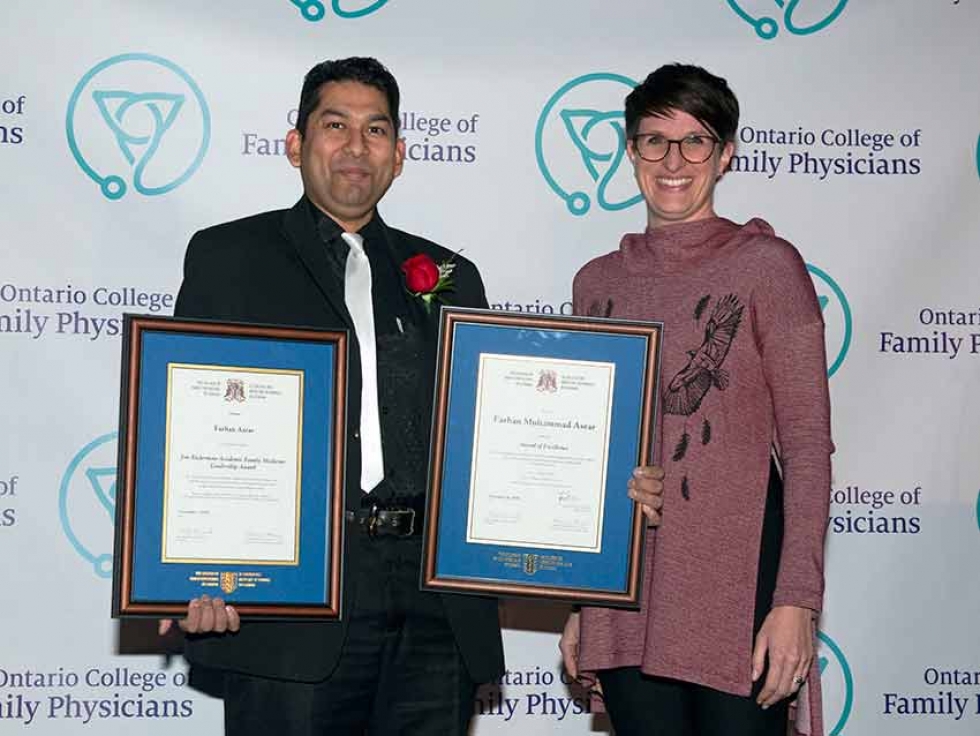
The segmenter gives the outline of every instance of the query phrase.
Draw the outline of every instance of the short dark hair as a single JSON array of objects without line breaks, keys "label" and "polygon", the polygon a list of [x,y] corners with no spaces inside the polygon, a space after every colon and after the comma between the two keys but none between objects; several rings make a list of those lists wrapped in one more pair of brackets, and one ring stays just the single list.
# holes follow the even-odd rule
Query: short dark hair
[{"label": "short dark hair", "polygon": [[400,95],[398,85],[393,75],[383,64],[371,57],[351,57],[342,59],[323,61],[312,68],[305,77],[301,93],[296,123],[296,128],[301,134],[305,135],[309,117],[319,104],[320,90],[326,83],[352,81],[376,88],[385,94],[396,137],[399,129],[399,109]]},{"label": "short dark hair", "polygon": [[651,73],[627,97],[625,103],[625,116],[627,137],[632,138],[636,133],[642,118],[648,116],[666,116],[670,110],[679,110],[690,114],[724,142],[733,141],[737,132],[739,116],[739,103],[725,79],[714,75],[699,66],[674,63],[662,66]]}]

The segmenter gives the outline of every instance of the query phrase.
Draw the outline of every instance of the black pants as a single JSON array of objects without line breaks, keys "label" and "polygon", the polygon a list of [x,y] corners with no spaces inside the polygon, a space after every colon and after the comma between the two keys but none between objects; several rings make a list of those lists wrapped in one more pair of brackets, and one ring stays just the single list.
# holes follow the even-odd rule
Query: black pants
[{"label": "black pants", "polygon": [[686,682],[646,676],[636,666],[603,671],[599,673],[606,705],[616,736],[786,736],[788,700],[784,700],[764,711],[754,700],[762,686],[764,675],[756,684],[750,697],[742,697]]},{"label": "black pants", "polygon": [[361,531],[351,531],[358,536],[357,592],[339,665],[326,680],[312,684],[272,680],[236,674],[225,676],[225,731],[228,736],[323,736],[451,735],[465,735],[473,710],[475,687],[460,656],[438,595],[419,591],[420,537],[368,539]]},{"label": "black pants", "polygon": [[[635,666],[601,671],[599,675],[605,703],[617,736],[786,736],[788,700],[784,700],[764,711],[754,700],[764,685],[766,672],[756,682],[749,697],[736,696],[695,684],[645,675]],[[754,634],[758,632],[771,608],[783,535],[783,514],[782,483],[775,463],[771,464],[762,534],[755,605]]]}]

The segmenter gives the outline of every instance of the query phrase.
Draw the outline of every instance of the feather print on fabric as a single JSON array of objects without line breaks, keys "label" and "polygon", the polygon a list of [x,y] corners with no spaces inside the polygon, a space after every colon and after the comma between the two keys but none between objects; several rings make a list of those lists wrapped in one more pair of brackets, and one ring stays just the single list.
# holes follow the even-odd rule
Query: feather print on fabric
[{"label": "feather print on fabric", "polygon": [[689,435],[685,430],[675,448],[672,459],[676,463],[685,457],[690,440]]},{"label": "feather print on fabric", "polygon": [[593,301],[586,311],[589,317],[599,317],[608,318],[612,313],[613,307],[613,303],[611,299],[606,299],[604,303],[600,301]]},{"label": "feather print on fabric", "polygon": [[701,445],[707,445],[711,440],[711,436],[712,430],[710,422],[705,417],[703,420],[701,436]]},{"label": "feather print on fabric", "polygon": [[689,483],[687,475],[684,475],[682,480],[681,487],[681,494],[684,499],[688,501],[690,500],[690,492]]},{"label": "feather print on fabric", "polygon": [[694,313],[694,319],[699,322],[704,311],[711,299],[711,295],[707,294],[700,299],[697,304]]}]

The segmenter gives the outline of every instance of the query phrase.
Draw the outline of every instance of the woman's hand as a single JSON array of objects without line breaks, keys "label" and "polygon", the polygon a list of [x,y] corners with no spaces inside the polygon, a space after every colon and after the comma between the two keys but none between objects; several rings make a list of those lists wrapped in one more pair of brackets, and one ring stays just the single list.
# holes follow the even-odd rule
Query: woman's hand
[{"label": "woman's hand", "polygon": [[664,470],[657,466],[641,466],[634,469],[633,473],[628,483],[628,495],[639,504],[650,526],[659,526],[662,519]]},{"label": "woman's hand", "polygon": [[809,609],[793,606],[777,606],[772,609],[766,618],[756,638],[752,661],[752,681],[757,681],[765,669],[768,658],[768,672],[764,685],[757,698],[757,703],[765,709],[796,692],[802,685],[808,675],[814,654],[814,612]]},{"label": "woman's hand", "polygon": [[[180,629],[186,633],[214,633],[237,632],[240,627],[240,619],[238,614],[232,606],[226,604],[219,598],[212,599],[207,594],[189,601],[187,615],[177,622]],[[170,630],[174,622],[168,618],[159,621],[158,634],[163,636]]]},{"label": "woman's hand", "polygon": [[569,615],[559,642],[559,647],[562,657],[564,666],[570,677],[574,679],[578,677],[578,664],[580,629],[580,613],[574,610]]}]

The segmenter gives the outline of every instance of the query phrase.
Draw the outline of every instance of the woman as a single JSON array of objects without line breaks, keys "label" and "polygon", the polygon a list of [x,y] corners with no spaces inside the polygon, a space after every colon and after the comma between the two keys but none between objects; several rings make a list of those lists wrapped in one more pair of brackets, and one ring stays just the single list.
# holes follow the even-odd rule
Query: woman
[{"label": "woman", "polygon": [[665,321],[658,455],[665,470],[663,520],[657,533],[648,537],[644,599],[638,613],[590,607],[570,615],[560,645],[569,674],[595,673],[617,735],[712,736],[786,736],[790,699],[808,682],[809,713],[797,718],[797,730],[820,736],[819,676],[814,661],[816,621],[823,596],[823,542],[829,502],[831,442],[822,314],[804,263],[797,251],[759,218],[740,226],[714,214],[714,190],[734,155],[739,104],[725,81],[700,68],[674,64],[653,71],[626,99],[627,152],[647,208],[647,231],[624,236],[618,250],[591,261],[576,275],[573,290],[576,313],[632,319]]}]

